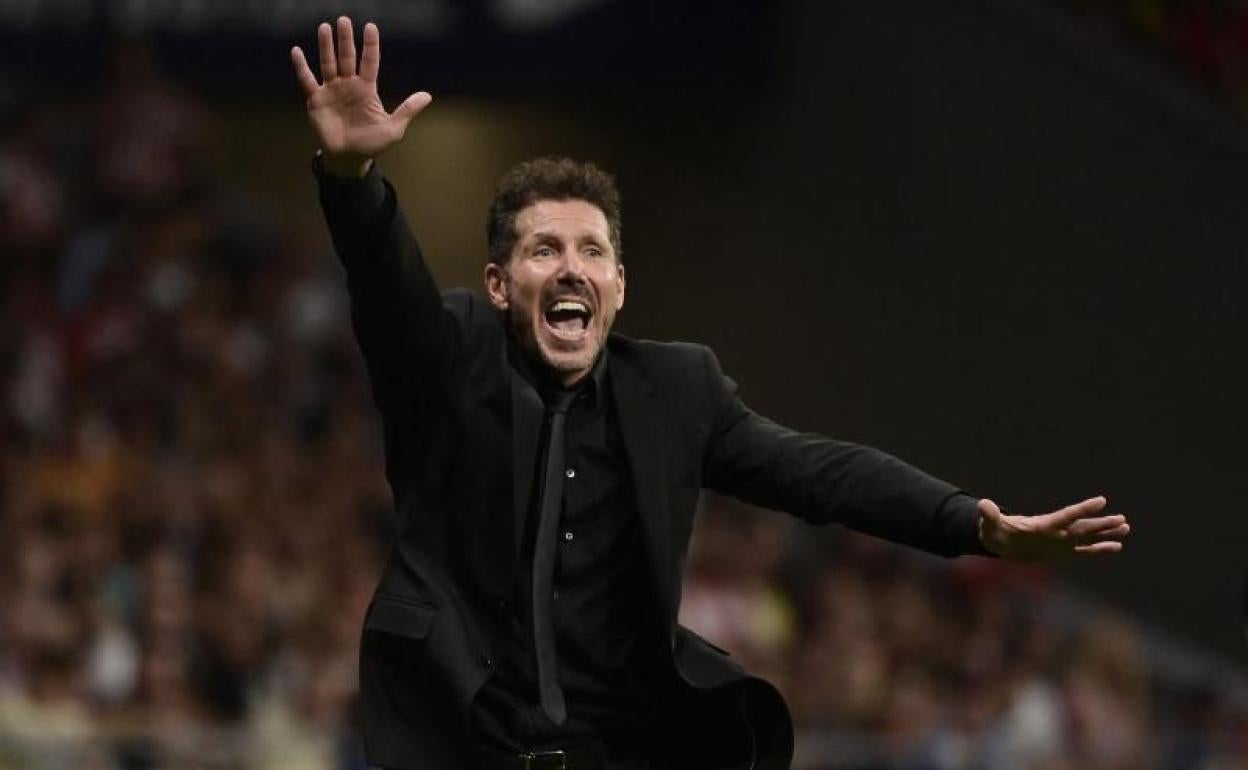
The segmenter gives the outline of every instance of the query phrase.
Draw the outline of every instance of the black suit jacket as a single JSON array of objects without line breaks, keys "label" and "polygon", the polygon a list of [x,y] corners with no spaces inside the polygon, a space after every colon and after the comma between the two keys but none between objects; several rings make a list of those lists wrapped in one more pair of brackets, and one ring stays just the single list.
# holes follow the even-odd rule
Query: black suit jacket
[{"label": "black suit jacket", "polygon": [[[386,472],[396,503],[396,538],[365,621],[360,664],[363,731],[370,763],[396,768],[466,768],[472,764],[468,717],[473,698],[492,671],[496,640],[504,639],[517,555],[515,522],[533,477],[542,416],[540,399],[506,362],[507,329],[486,299],[462,289],[440,294],[391,190],[375,169],[364,182],[344,182],[320,176],[321,200],[334,244],[346,271],[355,331],[383,420]],[[774,687],[749,676],[722,651],[676,624],[683,567],[699,491],[706,487],[816,523],[835,522],[940,554],[979,552],[973,498],[879,450],[786,429],[748,410],[709,349],[698,344],[643,342],[612,333],[607,342],[611,383],[644,541],[656,620],[667,632],[664,659],[679,697],[664,722],[683,742],[722,745],[725,734],[746,735],[758,767],[787,768],[793,748],[788,713]]]}]

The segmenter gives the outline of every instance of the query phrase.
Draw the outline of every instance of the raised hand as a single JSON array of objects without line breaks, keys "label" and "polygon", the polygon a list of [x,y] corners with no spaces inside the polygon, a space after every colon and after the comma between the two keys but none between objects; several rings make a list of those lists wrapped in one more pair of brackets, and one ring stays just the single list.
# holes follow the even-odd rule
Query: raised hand
[{"label": "raised hand", "polygon": [[371,22],[364,25],[363,50],[357,73],[357,57],[351,19],[343,15],[337,19],[336,32],[327,22],[318,26],[319,65],[323,82],[319,84],[299,46],[291,48],[291,57],[297,79],[306,96],[309,120],[325,157],[326,167],[336,173],[367,171],[369,160],[401,140],[410,121],[433,100],[424,90],[410,95],[391,113],[387,112],[378,95],[377,80],[380,58],[379,29]]},{"label": "raised hand", "polygon": [[1131,529],[1123,514],[1094,516],[1106,507],[1106,498],[1098,496],[1043,515],[1021,516],[1004,514],[992,500],[984,499],[979,500],[980,522],[980,539],[988,550],[1004,558],[1023,561],[1043,561],[1075,556],[1087,556],[1118,552],[1122,549],[1122,540]]}]

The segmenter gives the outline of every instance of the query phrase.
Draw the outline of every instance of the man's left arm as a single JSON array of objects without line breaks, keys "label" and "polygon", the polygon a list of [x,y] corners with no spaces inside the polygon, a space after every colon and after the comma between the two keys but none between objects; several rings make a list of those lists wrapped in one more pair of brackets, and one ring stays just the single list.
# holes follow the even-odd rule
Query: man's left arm
[{"label": "man's left arm", "polygon": [[1003,513],[991,500],[977,499],[891,455],[871,447],[791,430],[751,411],[736,394],[735,384],[721,373],[717,360],[708,352],[708,378],[718,401],[717,414],[704,457],[703,479],[706,486],[759,506],[785,511],[816,524],[836,522],[865,533],[941,555],[981,554],[1032,561],[1119,551],[1130,528],[1122,515],[1098,515],[1105,507],[1104,497],[1092,498],[1054,512],[1036,516],[1014,516]]}]

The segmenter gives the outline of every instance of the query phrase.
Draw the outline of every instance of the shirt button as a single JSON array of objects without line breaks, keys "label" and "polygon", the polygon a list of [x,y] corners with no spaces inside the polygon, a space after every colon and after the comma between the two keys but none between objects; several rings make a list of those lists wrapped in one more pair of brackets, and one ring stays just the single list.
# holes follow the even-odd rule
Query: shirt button
[{"label": "shirt button", "polygon": [[565,476],[570,479],[575,478],[576,473],[575,469],[569,468],[565,470]]},{"label": "shirt button", "polygon": [[487,670],[492,667],[492,662],[489,656],[485,654],[481,654],[479,657],[479,661],[482,667]]},{"label": "shirt button", "polygon": [[553,591],[553,599],[557,599],[559,598],[559,594],[558,590],[554,590],[556,591]]},{"label": "shirt button", "polygon": [[569,531],[565,531],[564,536],[565,541],[569,542],[573,541],[574,537],[573,532]]}]

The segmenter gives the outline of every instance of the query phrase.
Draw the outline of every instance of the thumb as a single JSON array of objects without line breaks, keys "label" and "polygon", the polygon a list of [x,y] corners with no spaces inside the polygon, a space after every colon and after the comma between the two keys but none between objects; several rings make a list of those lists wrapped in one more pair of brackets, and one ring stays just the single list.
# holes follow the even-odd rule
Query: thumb
[{"label": "thumb", "polygon": [[1004,556],[1004,547],[1001,540],[1004,528],[1003,523],[1003,515],[999,507],[994,501],[985,498],[979,500],[977,507],[981,515],[978,525],[978,533],[979,539],[984,548],[999,556]]},{"label": "thumb", "polygon": [[981,498],[978,507],[981,517],[985,518],[985,523],[994,528],[1001,527],[1001,508],[991,500],[987,498]]},{"label": "thumb", "polygon": [[424,91],[419,91],[406,98],[393,112],[392,119],[398,122],[401,129],[405,129],[408,123],[427,106],[432,102],[432,96]]},{"label": "thumb", "polygon": [[979,500],[978,505],[978,509],[983,517],[989,519],[995,523],[999,523],[1002,515],[1001,511],[995,502],[990,499],[984,498]]}]

